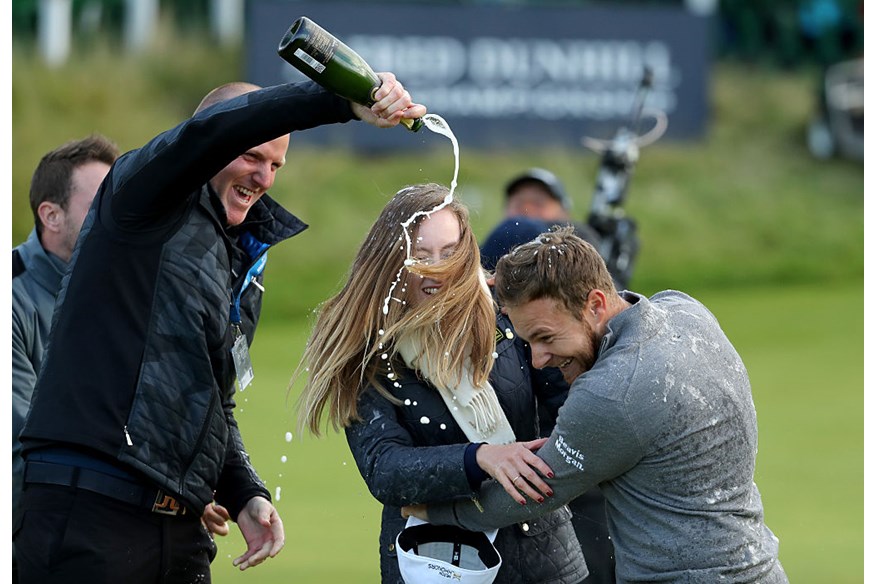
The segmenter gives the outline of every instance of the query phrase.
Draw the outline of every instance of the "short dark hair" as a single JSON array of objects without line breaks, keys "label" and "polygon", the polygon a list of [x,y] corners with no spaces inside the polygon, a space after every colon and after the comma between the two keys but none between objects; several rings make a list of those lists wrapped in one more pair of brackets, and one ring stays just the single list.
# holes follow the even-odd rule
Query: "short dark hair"
[{"label": "short dark hair", "polygon": [[111,140],[99,134],[94,134],[86,138],[68,142],[44,155],[33,173],[30,189],[30,204],[37,233],[42,234],[42,224],[39,217],[38,208],[44,202],[52,202],[66,210],[69,203],[72,173],[75,169],[90,162],[101,162],[112,165],[119,156],[119,149]]},{"label": "short dark hair", "polygon": [[575,318],[580,318],[590,291],[598,289],[610,296],[617,293],[611,276],[601,256],[592,245],[575,235],[573,227],[563,226],[541,234],[534,240],[516,247],[498,261],[495,273],[495,290],[498,303],[503,306],[516,306],[543,298],[558,300]]}]

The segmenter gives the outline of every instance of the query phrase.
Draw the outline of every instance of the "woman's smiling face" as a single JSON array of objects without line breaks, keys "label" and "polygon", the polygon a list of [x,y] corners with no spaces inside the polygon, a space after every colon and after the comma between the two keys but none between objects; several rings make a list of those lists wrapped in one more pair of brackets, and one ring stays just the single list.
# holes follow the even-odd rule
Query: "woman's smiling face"
[{"label": "woman's smiling face", "polygon": [[[442,209],[423,219],[419,225],[417,236],[412,246],[412,257],[420,263],[431,265],[448,258],[458,247],[460,240],[461,233],[459,221],[455,213],[449,209]],[[425,299],[439,291],[443,283],[430,278],[426,278],[409,273],[408,285],[410,289],[408,297],[408,301],[413,309]]]}]

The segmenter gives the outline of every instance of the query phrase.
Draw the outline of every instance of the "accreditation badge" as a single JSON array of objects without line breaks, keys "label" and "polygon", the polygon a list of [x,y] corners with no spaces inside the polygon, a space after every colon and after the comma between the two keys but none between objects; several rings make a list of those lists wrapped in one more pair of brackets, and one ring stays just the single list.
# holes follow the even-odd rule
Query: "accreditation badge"
[{"label": "accreditation badge", "polygon": [[237,380],[239,385],[239,390],[242,391],[248,386],[254,377],[254,373],[246,337],[240,330],[239,326],[234,326],[235,338],[231,351],[236,373]]}]

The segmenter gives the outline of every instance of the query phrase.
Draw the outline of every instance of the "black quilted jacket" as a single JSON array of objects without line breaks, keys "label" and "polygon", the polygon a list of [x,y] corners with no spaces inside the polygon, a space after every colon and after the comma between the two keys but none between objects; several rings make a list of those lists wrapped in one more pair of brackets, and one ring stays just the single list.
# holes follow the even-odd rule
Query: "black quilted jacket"
[{"label": "black quilted jacket", "polygon": [[[463,459],[468,440],[435,389],[403,366],[394,365],[400,387],[392,387],[392,394],[403,402],[398,407],[370,388],[363,393],[359,405],[361,420],[346,429],[347,440],[360,471],[371,493],[384,505],[380,537],[380,560],[383,584],[401,584],[394,539],[406,524],[400,513],[400,507],[407,504],[437,502],[455,498],[475,496],[466,476]],[[534,522],[501,529],[495,543],[503,561],[496,583],[577,583],[587,576],[587,569],[571,523],[568,508],[564,507]],[[537,396],[533,389],[534,385],[546,394],[557,389],[533,382],[525,345],[506,331],[512,331],[510,320],[500,314],[497,318],[497,358],[489,379],[519,442],[538,438]]]},{"label": "black quilted jacket", "polygon": [[233,415],[234,369],[229,352],[236,334],[231,317],[235,298],[240,297],[240,329],[251,342],[261,306],[261,285],[244,286],[247,271],[268,248],[307,227],[264,194],[240,227],[226,230],[223,206],[206,183],[241,152],[291,131],[353,118],[349,104],[311,83],[279,86],[248,94],[209,108],[118,160],[101,186],[84,227],[59,299],[61,309],[54,315],[53,336],[22,438],[25,453],[44,446],[75,448],[116,462],[149,482],[179,496],[198,516],[214,495],[235,517],[247,500],[256,494],[271,498],[250,464]]}]

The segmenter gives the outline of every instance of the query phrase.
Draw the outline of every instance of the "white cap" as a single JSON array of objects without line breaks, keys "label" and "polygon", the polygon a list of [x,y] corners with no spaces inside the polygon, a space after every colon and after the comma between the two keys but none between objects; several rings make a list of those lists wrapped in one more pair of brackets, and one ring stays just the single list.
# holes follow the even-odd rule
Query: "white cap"
[{"label": "white cap", "polygon": [[443,584],[450,583],[473,584],[489,584],[493,582],[501,565],[501,557],[493,544],[497,531],[483,532],[468,531],[458,527],[433,525],[410,516],[405,528],[396,538],[397,556],[402,577],[407,584]]}]

